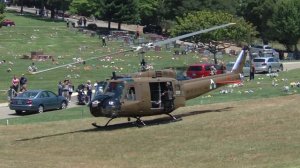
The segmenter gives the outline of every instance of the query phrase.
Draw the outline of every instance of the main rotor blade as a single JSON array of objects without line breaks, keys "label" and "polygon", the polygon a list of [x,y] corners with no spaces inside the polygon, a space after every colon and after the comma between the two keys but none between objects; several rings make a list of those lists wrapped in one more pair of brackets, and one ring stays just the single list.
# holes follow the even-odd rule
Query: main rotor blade
[{"label": "main rotor blade", "polygon": [[172,38],[162,41],[154,43],[154,46],[159,46],[173,42],[177,40],[183,39],[189,37],[200,34],[209,32],[215,30],[223,28],[229,26],[236,24],[237,23],[227,23],[229,24],[225,24],[218,26],[216,26],[206,29],[191,33],[186,34]]},{"label": "main rotor blade", "polygon": [[[36,74],[49,71],[60,68],[70,65],[79,64],[80,62],[75,62],[67,64],[66,64],[50,68],[43,70],[41,70],[36,72],[32,72],[29,74]],[[121,51],[105,55],[94,57],[89,58],[81,61],[82,62],[85,61],[87,61],[100,58],[110,56],[117,54],[128,52],[133,50],[123,50],[125,51]]]}]

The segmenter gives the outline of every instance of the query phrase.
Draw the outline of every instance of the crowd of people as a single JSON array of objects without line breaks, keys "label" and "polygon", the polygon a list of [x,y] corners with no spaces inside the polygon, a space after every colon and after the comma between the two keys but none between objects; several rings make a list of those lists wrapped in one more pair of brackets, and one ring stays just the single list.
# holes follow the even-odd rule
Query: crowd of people
[{"label": "crowd of people", "polygon": [[78,97],[78,99],[81,99],[81,97],[79,97],[80,96],[86,95],[88,99],[87,101],[90,101],[92,98],[92,91],[96,85],[97,81],[93,86],[90,80],[87,81],[86,84],[81,84],[77,87],[76,91],[74,87],[74,86],[71,81],[72,80],[67,79],[66,80],[58,82],[58,95],[60,96],[64,96],[70,103],[71,101],[73,92],[78,92]]},{"label": "crowd of people", "polygon": [[[79,92],[79,90],[80,88],[82,92],[85,96],[86,94],[87,100],[85,101],[89,102],[92,99],[93,89],[96,89],[99,82],[97,80],[93,85],[89,79],[85,84],[83,84],[79,85],[77,89],[75,91],[74,85],[73,85],[71,80],[67,79],[66,79],[62,81],[59,81],[57,86],[58,88],[58,95],[65,97],[70,103],[72,100],[72,96],[73,92]],[[11,85],[9,90],[8,93],[9,99],[10,99],[27,90],[28,79],[26,78],[25,74],[22,74],[21,77],[14,75],[11,81]]]},{"label": "crowd of people", "polygon": [[71,80],[66,79],[62,82],[63,81],[59,81],[58,86],[58,95],[60,96],[64,96],[70,103],[71,101],[72,95],[74,91],[74,86],[71,81]]},{"label": "crowd of people", "polygon": [[23,92],[27,90],[27,84],[28,80],[23,73],[22,75],[19,79],[15,74],[13,77],[11,81],[11,86],[9,92],[9,98],[14,97],[19,93]]}]

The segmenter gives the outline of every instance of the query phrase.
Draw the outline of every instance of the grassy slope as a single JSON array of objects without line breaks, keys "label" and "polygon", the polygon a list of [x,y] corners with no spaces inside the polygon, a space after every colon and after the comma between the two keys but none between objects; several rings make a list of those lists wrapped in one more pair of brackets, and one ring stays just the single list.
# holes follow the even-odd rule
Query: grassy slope
[{"label": "grassy slope", "polygon": [[[85,119],[37,124],[32,124],[13,126],[0,126],[0,167],[7,167],[98,167],[221,167],[296,167],[300,164],[299,155],[300,128],[298,107],[299,95],[294,95],[286,97],[227,103],[223,103],[182,108],[176,111],[174,115],[181,115],[183,120],[179,122],[149,126],[144,128],[135,128],[130,124],[116,125],[107,130],[93,129],[89,124],[95,119]],[[124,123],[124,119],[118,119],[111,124]],[[155,117],[149,117],[147,122],[154,121]],[[104,118],[97,121],[104,123]]]}]

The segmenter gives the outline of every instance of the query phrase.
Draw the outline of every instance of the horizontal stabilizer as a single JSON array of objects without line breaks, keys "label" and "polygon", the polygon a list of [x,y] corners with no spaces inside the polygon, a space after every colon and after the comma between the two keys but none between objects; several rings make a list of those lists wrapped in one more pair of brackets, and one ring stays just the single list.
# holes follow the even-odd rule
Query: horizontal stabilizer
[{"label": "horizontal stabilizer", "polygon": [[224,81],[216,82],[216,84],[237,84],[243,82],[240,80],[234,80],[232,81]]}]

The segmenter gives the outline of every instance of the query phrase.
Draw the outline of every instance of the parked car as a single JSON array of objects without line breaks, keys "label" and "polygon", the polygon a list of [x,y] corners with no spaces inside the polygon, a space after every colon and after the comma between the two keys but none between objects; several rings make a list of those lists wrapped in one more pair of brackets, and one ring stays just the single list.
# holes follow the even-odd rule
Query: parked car
[{"label": "parked car", "polygon": [[[246,61],[244,67],[243,66],[243,70],[242,74],[245,76],[250,76],[250,62],[248,61]],[[235,63],[236,62],[230,62],[226,64],[226,71],[227,73],[231,72],[232,69]]]},{"label": "parked car", "polygon": [[270,73],[278,71],[283,71],[283,65],[279,60],[278,58],[270,57],[257,57],[253,59],[253,63],[255,68],[255,72],[266,72]]},{"label": "parked car", "polygon": [[[223,72],[223,70],[221,66],[220,65],[212,64],[196,64],[189,66],[186,73],[188,78],[199,78],[208,76],[212,75],[212,71],[215,71],[214,74],[222,74]],[[212,69],[214,66],[215,70]]]},{"label": "parked car", "polygon": [[[11,4],[11,0],[3,0],[2,3],[3,1],[6,6],[10,6]],[[1,1],[0,0],[0,2],[1,2]]]},{"label": "parked car", "polygon": [[62,109],[66,108],[68,104],[68,100],[65,97],[56,95],[56,94],[50,91],[44,90],[29,90],[22,93],[11,99],[9,106],[11,110],[15,110],[16,114],[22,114],[22,112],[37,112],[41,113],[47,110]]},{"label": "parked car", "polygon": [[161,27],[157,25],[153,25],[149,24],[149,25],[144,26],[143,31],[143,33],[153,33],[161,35],[162,33],[162,28]]},{"label": "parked car", "polygon": [[69,18],[70,16],[70,14],[68,12],[59,10],[58,12],[57,10],[57,15],[58,17],[62,17]]},{"label": "parked car", "polygon": [[249,49],[250,51],[250,55],[251,53],[252,57],[272,57],[279,58],[279,53],[273,49],[273,48],[268,45],[251,45]]},{"label": "parked car", "polygon": [[8,19],[4,19],[2,23],[2,26],[15,26],[15,25],[14,21]]}]

